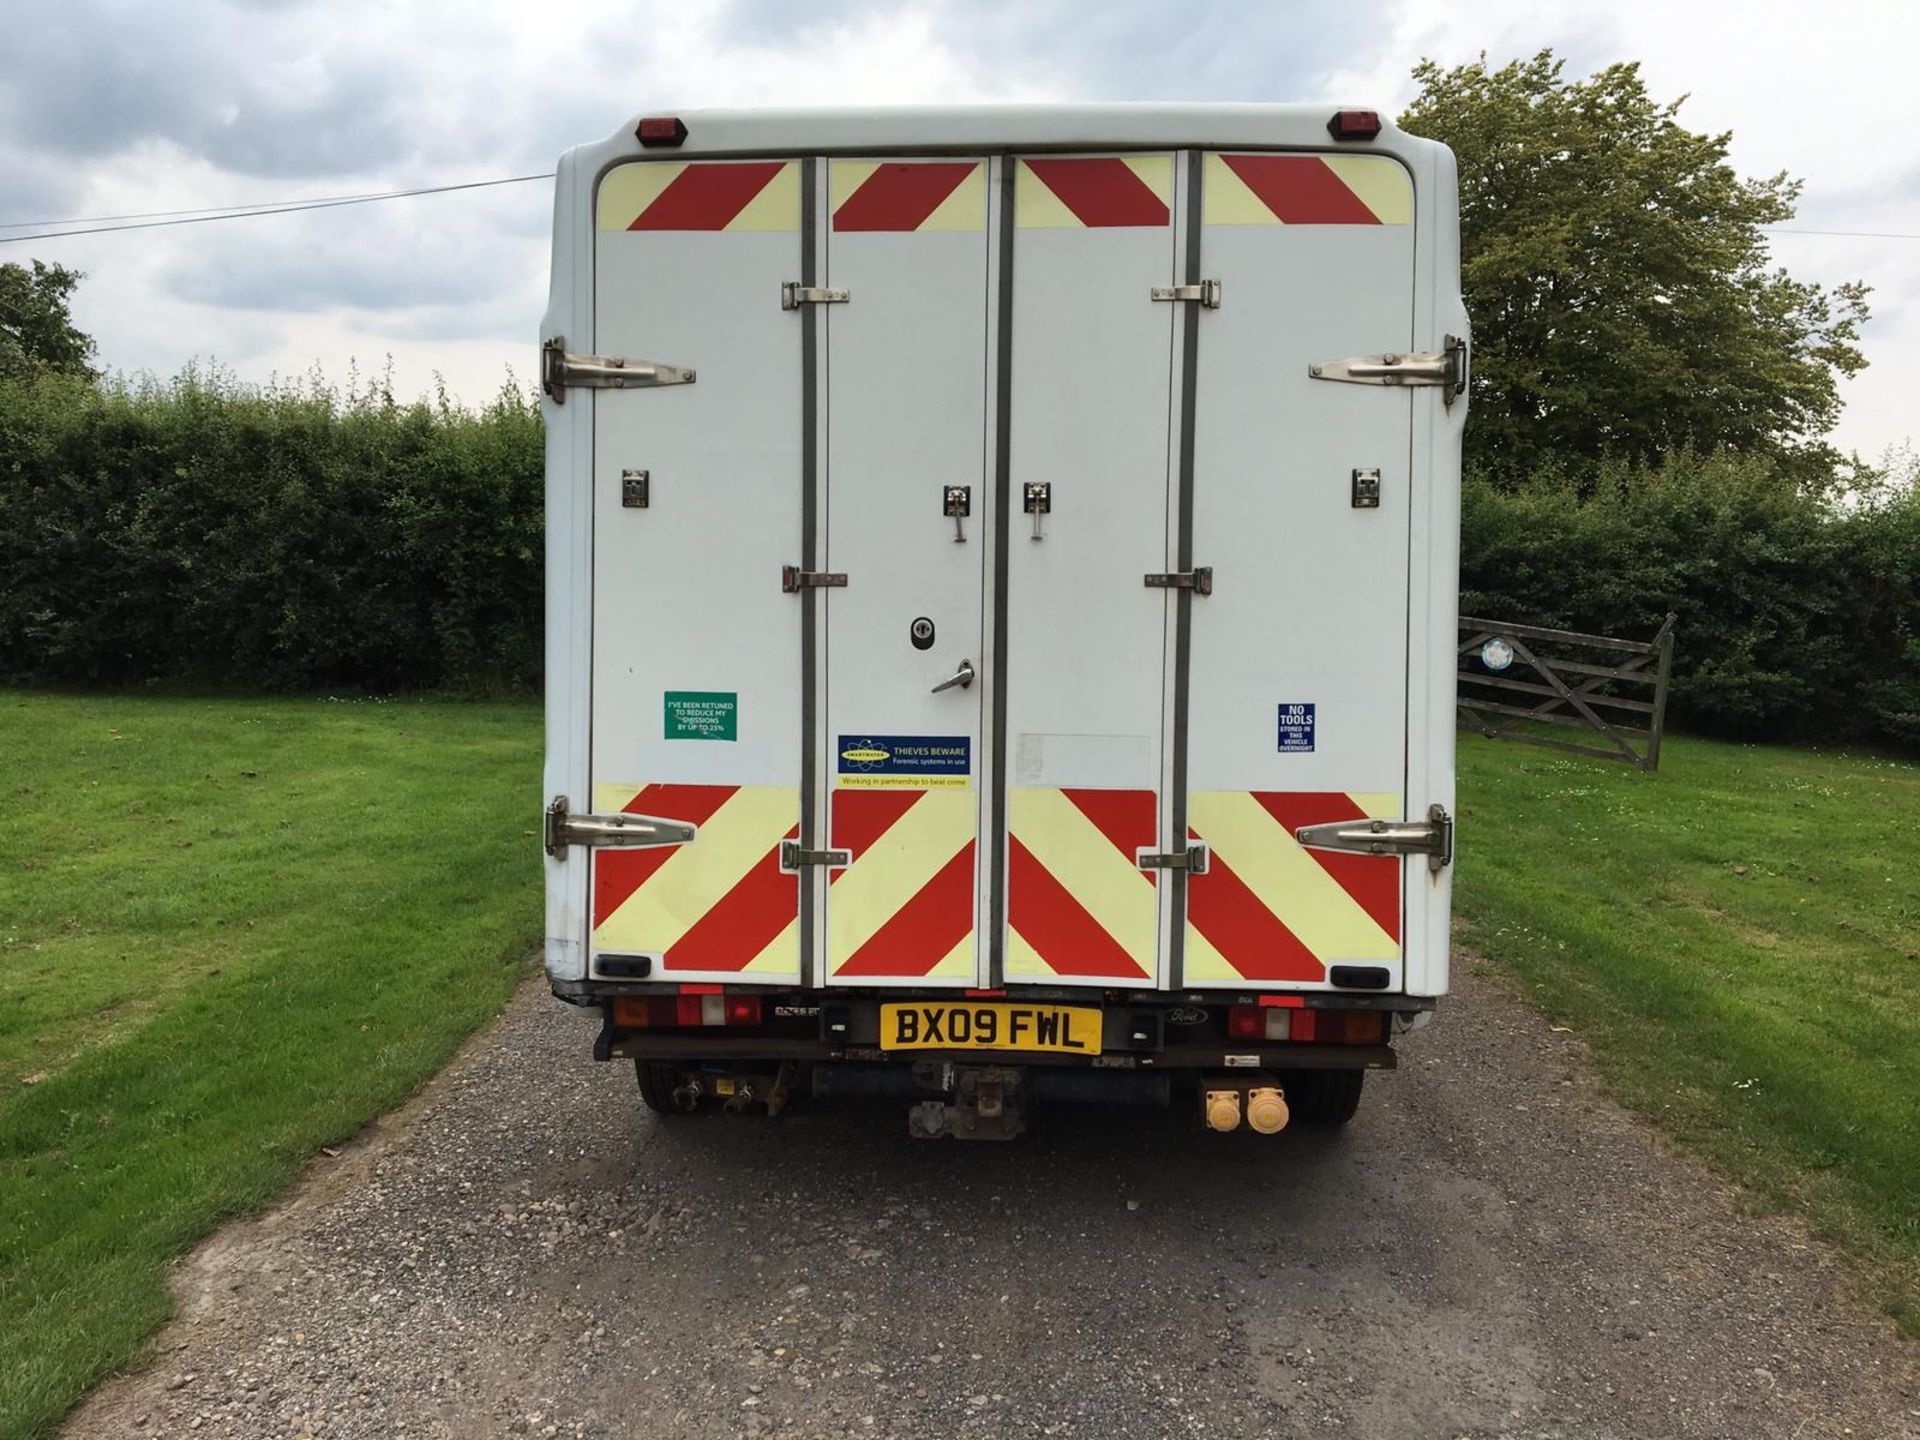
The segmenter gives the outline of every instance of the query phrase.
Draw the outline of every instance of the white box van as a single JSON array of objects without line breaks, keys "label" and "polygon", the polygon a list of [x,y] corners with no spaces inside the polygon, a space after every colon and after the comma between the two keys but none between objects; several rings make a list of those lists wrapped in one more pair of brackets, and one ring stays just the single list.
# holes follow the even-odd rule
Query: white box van
[{"label": "white box van", "polygon": [[646,117],[560,161],[543,368],[547,433],[547,968],[557,996],[604,1012],[597,1056],[630,1058],[655,1109],[780,1109],[793,1092],[902,1096],[917,1134],[1004,1137],[1054,1098],[1164,1099],[1193,1089],[1216,1129],[1345,1120],[1366,1068],[1392,1065],[1394,1028],[1422,1021],[1447,986],[1459,471],[1467,356],[1453,156],[1362,111],[1301,106],[1100,106],[684,113]]}]

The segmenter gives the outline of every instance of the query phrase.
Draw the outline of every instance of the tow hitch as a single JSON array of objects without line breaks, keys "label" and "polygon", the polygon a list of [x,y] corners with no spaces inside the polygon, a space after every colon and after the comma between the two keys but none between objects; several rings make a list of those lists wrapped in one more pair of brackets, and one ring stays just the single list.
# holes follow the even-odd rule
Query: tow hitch
[{"label": "tow hitch", "polygon": [[909,1108],[909,1132],[915,1138],[939,1138],[949,1136],[956,1139],[1011,1140],[1025,1131],[1026,1123],[1023,1089],[1024,1072],[1016,1067],[953,1067],[951,1099],[925,1100]]}]

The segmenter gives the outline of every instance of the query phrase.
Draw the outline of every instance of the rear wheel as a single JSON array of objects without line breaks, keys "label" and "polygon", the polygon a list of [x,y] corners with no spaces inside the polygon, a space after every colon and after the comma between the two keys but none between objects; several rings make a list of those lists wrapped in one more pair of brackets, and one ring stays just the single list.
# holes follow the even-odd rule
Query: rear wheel
[{"label": "rear wheel", "polygon": [[676,1074],[672,1066],[636,1059],[634,1063],[640,1096],[647,1108],[658,1115],[672,1117],[685,1113],[675,1108],[672,1097]]},{"label": "rear wheel", "polygon": [[1313,1127],[1340,1126],[1351,1120],[1357,1111],[1366,1071],[1355,1069],[1316,1070],[1310,1069],[1294,1071],[1283,1088],[1293,1123]]}]

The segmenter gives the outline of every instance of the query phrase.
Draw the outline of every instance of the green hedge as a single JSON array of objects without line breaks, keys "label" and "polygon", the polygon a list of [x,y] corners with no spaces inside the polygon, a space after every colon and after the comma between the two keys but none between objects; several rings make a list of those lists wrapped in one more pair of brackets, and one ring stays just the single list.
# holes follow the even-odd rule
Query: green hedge
[{"label": "green hedge", "polygon": [[[541,425],[536,405],[513,387],[476,414],[446,401],[397,405],[383,384],[339,394],[320,385],[258,390],[192,371],[169,383],[103,384],[63,377],[0,383],[0,677],[120,683],[172,678],[252,688],[457,689],[538,685],[541,660]],[[1677,456],[1652,469],[1603,468],[1580,483],[1542,474],[1518,491],[1470,480],[1465,497],[1462,607],[1468,613],[1629,636],[1651,635],[1669,609],[1680,614],[1673,702],[1678,722],[1734,736],[1920,742],[1920,502],[1912,490],[1868,492],[1838,504],[1806,495],[1763,460]]]},{"label": "green hedge", "polygon": [[1647,639],[1670,611],[1678,614],[1671,716],[1679,724],[1741,738],[1920,741],[1920,493],[1885,486],[1833,502],[1800,493],[1764,460],[1681,455],[1650,469],[1608,467],[1585,489],[1562,477],[1537,475],[1525,490],[1501,490],[1483,480],[1469,480],[1463,498],[1462,613]]},{"label": "green hedge", "polygon": [[541,419],[531,399],[511,387],[476,415],[446,401],[397,405],[384,384],[342,395],[321,385],[258,390],[192,371],[169,383],[103,384],[54,375],[0,386],[0,673],[16,678],[129,683],[163,677],[253,688],[466,688],[537,685],[541,663]]}]

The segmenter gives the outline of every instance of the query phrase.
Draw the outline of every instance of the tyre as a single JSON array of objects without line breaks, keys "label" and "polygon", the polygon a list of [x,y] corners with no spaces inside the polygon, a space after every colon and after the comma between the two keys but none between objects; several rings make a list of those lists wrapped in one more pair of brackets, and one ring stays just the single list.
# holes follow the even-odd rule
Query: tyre
[{"label": "tyre", "polygon": [[634,1063],[640,1096],[646,1107],[656,1114],[666,1117],[677,1117],[684,1113],[674,1107],[672,1096],[676,1073],[672,1066],[636,1059]]},{"label": "tyre", "polygon": [[1355,1116],[1361,1096],[1365,1073],[1364,1069],[1317,1070],[1311,1069],[1294,1071],[1283,1088],[1294,1124],[1315,1127],[1343,1126]]}]

